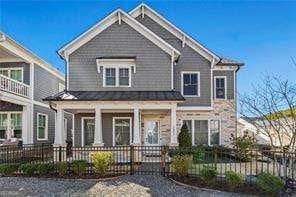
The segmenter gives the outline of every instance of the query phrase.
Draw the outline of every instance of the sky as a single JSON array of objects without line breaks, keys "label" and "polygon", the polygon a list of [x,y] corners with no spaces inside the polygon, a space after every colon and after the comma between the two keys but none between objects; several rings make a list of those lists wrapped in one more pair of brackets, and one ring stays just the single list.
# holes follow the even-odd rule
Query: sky
[{"label": "sky", "polygon": [[292,62],[292,58],[296,59],[296,1],[262,1],[258,2],[254,1],[161,1],[48,1],[6,1],[0,0],[0,29],[12,37],[24,46],[63,72],[65,63],[59,57],[56,52],[60,47],[102,19],[115,9],[120,8],[126,11],[130,11],[140,3],[144,2],[154,9],[182,30],[219,55],[231,58],[246,63],[238,73],[238,92],[243,93],[251,93],[253,84],[260,83],[263,75],[267,73],[280,76],[291,81],[296,81],[296,67]]}]

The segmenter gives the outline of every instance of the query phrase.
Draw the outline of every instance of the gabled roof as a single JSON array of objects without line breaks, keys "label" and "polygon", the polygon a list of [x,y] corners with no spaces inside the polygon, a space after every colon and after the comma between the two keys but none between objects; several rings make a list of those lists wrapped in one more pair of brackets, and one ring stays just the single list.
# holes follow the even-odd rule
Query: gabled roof
[{"label": "gabled roof", "polygon": [[234,65],[243,66],[244,64],[245,63],[239,62],[238,61],[228,58],[224,57],[223,56],[217,64],[218,65]]},{"label": "gabled roof", "polygon": [[31,51],[23,46],[4,32],[0,31],[0,46],[1,46],[12,52],[23,59],[29,63],[33,63],[38,65],[46,70],[51,73],[63,80],[65,79],[64,74],[51,65]]},{"label": "gabled roof", "polygon": [[58,52],[61,57],[65,58],[76,50],[81,46],[86,43],[97,35],[104,30],[113,24],[118,21],[119,24],[123,21],[142,35],[144,36],[170,55],[174,57],[175,61],[177,59],[180,54],[180,52],[165,41],[150,30],[121,9],[117,9],[93,26],[73,40],[67,44],[62,47]]},{"label": "gabled roof", "polygon": [[189,46],[210,61],[212,61],[214,57],[215,63],[219,62],[220,58],[220,57],[213,52],[208,49],[200,43],[192,38],[163,17],[147,5],[143,3],[142,3],[139,5],[131,11],[129,13],[132,17],[136,18],[140,15],[144,16],[146,15],[170,32],[179,39],[183,41]]}]

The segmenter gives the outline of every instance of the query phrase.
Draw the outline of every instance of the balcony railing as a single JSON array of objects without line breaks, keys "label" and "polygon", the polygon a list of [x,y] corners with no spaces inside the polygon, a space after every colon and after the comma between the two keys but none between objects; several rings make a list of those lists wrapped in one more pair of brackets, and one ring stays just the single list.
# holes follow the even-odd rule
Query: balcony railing
[{"label": "balcony railing", "polygon": [[25,97],[29,97],[29,92],[30,86],[21,82],[18,81],[10,78],[6,76],[0,74],[0,89],[3,91],[9,92],[17,95]]}]

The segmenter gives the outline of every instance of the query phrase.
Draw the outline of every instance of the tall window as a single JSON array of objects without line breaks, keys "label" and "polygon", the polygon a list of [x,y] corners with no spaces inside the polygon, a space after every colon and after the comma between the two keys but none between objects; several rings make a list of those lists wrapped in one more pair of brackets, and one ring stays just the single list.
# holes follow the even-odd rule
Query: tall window
[{"label": "tall window", "polygon": [[105,85],[108,86],[115,86],[116,84],[116,69],[114,68],[105,68]]},{"label": "tall window", "polygon": [[226,77],[215,77],[215,98],[218,99],[226,99]]},{"label": "tall window", "polygon": [[8,77],[18,81],[23,82],[23,69],[21,68],[8,68],[10,69],[5,68],[4,69],[0,69],[0,74],[1,74]]},{"label": "tall window", "polygon": [[208,145],[208,120],[195,120],[194,125],[195,126],[194,130],[194,144],[197,145]]},{"label": "tall window", "polygon": [[191,136],[191,140],[193,136],[192,131],[193,131],[192,124],[192,120],[183,120],[183,124],[186,124],[187,127],[190,135]]},{"label": "tall window", "polygon": [[211,120],[210,123],[210,145],[219,145],[220,143],[220,121],[218,120]]},{"label": "tall window", "polygon": [[130,144],[131,126],[131,118],[120,118],[114,117],[113,120],[113,129],[114,145],[128,145]]},{"label": "tall window", "polygon": [[11,137],[17,138],[21,138],[22,136],[22,114],[20,113],[12,113],[10,114],[11,120],[10,118],[11,123],[10,123],[11,125],[12,130],[13,128],[13,136]]},{"label": "tall window", "polygon": [[48,116],[44,114],[39,114],[38,112],[37,117],[37,139],[40,140],[47,140],[48,126]]},{"label": "tall window", "polygon": [[119,68],[119,86],[129,86],[129,68]]},{"label": "tall window", "polygon": [[6,128],[7,124],[7,114],[0,114],[0,139],[5,139]]},{"label": "tall window", "polygon": [[199,73],[197,72],[183,72],[182,75],[182,94],[185,96],[199,96]]}]

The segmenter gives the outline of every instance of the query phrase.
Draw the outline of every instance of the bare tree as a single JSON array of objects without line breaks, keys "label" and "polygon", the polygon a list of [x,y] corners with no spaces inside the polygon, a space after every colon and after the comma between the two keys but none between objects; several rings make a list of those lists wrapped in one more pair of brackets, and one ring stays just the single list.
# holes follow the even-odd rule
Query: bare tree
[{"label": "bare tree", "polygon": [[240,110],[242,115],[246,117],[256,117],[256,121],[252,121],[254,125],[258,128],[258,132],[268,137],[272,146],[276,146],[275,140],[278,142],[281,149],[288,148],[295,148],[296,132],[296,85],[295,80],[293,81],[285,80],[277,76],[265,75],[262,79],[261,85],[257,84],[253,86],[253,90],[251,94],[241,95],[240,102],[241,106]]}]

